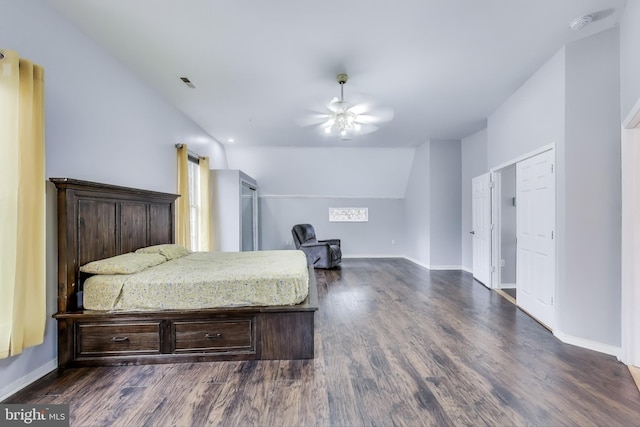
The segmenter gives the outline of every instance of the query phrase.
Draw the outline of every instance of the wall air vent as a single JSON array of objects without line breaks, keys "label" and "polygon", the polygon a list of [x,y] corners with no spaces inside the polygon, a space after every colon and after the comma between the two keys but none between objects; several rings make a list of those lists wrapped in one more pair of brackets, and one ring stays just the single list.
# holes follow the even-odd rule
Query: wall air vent
[{"label": "wall air vent", "polygon": [[195,88],[195,87],[191,81],[186,77],[180,77],[180,81],[181,79],[183,83],[190,88]]}]

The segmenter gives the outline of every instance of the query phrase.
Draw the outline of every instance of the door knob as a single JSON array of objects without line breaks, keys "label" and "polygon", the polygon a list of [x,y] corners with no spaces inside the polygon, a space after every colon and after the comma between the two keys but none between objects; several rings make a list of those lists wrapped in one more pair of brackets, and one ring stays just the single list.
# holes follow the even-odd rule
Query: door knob
[{"label": "door knob", "polygon": [[470,234],[475,235],[475,231],[470,231]]}]

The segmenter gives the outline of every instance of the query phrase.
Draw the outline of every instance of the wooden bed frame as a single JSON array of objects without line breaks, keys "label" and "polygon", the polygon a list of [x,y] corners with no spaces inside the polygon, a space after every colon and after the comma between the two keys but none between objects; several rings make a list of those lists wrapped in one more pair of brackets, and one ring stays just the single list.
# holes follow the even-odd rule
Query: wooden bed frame
[{"label": "wooden bed frame", "polygon": [[58,322],[58,367],[92,366],[258,359],[309,359],[314,357],[314,315],[318,307],[317,290],[313,268],[309,268],[309,295],[303,303],[294,306],[240,307],[197,310],[172,310],[141,312],[108,312],[83,310],[81,304],[83,278],[78,268],[88,262],[133,251],[141,247],[174,242],[175,199],[177,195],[63,178],[51,178],[58,191],[58,312],[53,316]]}]

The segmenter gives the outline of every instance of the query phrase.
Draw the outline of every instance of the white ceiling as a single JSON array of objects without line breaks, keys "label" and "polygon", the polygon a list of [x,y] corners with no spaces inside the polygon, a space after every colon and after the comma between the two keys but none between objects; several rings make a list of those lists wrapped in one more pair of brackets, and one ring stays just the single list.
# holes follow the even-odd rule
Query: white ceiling
[{"label": "white ceiling", "polygon": [[[429,139],[460,139],[485,127],[486,118],[564,44],[615,26],[626,0],[327,0],[321,1],[291,0],[45,0],[221,143],[233,137],[236,145],[319,146],[415,146]],[[381,125],[377,132],[356,136],[350,142],[328,137],[314,127],[300,127],[299,122],[340,94],[334,77],[344,71],[351,77],[345,88],[345,100],[351,94],[365,94],[396,113],[391,122]],[[586,13],[596,14],[594,22],[579,32],[570,30],[569,21]],[[190,90],[179,78],[186,75],[196,87]]]}]

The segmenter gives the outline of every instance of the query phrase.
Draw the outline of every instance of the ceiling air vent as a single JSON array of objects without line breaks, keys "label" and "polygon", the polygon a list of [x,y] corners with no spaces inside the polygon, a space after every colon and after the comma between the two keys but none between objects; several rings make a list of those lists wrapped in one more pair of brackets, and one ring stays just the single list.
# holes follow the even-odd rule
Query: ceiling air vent
[{"label": "ceiling air vent", "polygon": [[186,77],[180,77],[180,81],[181,79],[183,83],[190,88],[195,88],[195,87],[191,81]]}]

